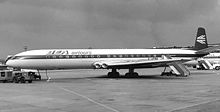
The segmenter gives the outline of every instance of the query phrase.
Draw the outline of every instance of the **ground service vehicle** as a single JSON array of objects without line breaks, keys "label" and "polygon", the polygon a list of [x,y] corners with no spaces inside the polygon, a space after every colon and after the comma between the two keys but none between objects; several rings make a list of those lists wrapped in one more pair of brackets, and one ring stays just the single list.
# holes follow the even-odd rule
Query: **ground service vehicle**
[{"label": "ground service vehicle", "polygon": [[213,64],[213,68],[216,70],[220,70],[220,64]]},{"label": "ground service vehicle", "polygon": [[34,72],[28,72],[29,75],[33,76],[33,80],[37,80],[37,79],[41,80],[41,75],[39,75]]},{"label": "ground service vehicle", "polygon": [[0,73],[0,81],[4,82],[2,83],[8,82],[12,82],[13,80],[14,75],[12,71],[10,70],[1,70]]},{"label": "ground service vehicle", "polygon": [[13,78],[13,82],[17,83],[21,82],[19,83],[26,83],[24,82],[28,81],[28,83],[32,83],[33,79],[33,75],[28,72],[17,71],[13,71],[14,77]]}]

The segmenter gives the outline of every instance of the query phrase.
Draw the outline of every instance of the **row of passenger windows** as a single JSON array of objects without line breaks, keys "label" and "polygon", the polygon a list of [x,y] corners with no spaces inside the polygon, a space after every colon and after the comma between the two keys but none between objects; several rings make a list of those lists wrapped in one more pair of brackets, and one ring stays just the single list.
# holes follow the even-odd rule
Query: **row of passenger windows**
[{"label": "row of passenger windows", "polygon": [[17,59],[15,60],[31,59],[46,59],[44,58],[49,59],[66,59],[73,58],[71,59],[76,58],[142,58],[140,57],[144,58],[148,58],[157,59],[159,57],[161,57],[161,55],[157,55],[141,54],[127,54],[125,55],[122,54],[118,55],[47,55],[46,57],[44,56],[16,56],[11,59],[13,60]]},{"label": "row of passenger windows", "polygon": [[219,48],[218,50],[213,51],[210,53],[220,53],[220,52]]},{"label": "row of passenger windows", "polygon": [[137,55],[131,54],[133,55],[49,55],[45,57],[48,59],[63,58],[128,58],[143,57],[153,57],[154,58],[162,56],[160,55],[153,55],[139,54],[135,54]]},{"label": "row of passenger windows", "polygon": [[206,58],[220,58],[220,56],[206,56],[208,57],[203,57]]}]

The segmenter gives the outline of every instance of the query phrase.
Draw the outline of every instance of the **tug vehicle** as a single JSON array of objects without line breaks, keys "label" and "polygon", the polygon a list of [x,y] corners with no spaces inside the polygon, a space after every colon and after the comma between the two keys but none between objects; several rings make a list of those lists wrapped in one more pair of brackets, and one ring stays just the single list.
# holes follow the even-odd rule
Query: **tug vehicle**
[{"label": "tug vehicle", "polygon": [[13,71],[14,76],[13,79],[14,84],[15,83],[20,83],[18,82],[22,83],[25,83],[27,80],[28,83],[32,83],[33,79],[34,79],[33,75],[29,72],[17,71]]},{"label": "tug vehicle", "polygon": [[5,65],[0,65],[0,81],[4,82],[2,83],[8,82],[21,83],[25,83],[27,81],[28,83],[32,83],[33,80],[37,78],[41,79],[40,75],[36,75],[35,72],[30,72],[32,71],[26,72],[28,71],[22,71],[21,69],[11,68]]}]

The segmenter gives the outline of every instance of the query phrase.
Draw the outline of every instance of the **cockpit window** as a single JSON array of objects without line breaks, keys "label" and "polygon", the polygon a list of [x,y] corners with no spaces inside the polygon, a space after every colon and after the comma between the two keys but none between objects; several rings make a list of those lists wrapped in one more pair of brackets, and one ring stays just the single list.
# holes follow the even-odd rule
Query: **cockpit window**
[{"label": "cockpit window", "polygon": [[10,59],[12,60],[16,60],[29,59],[45,59],[47,57],[45,56],[15,56]]},{"label": "cockpit window", "polygon": [[10,59],[14,60],[21,59],[24,57],[19,56],[15,56]]}]

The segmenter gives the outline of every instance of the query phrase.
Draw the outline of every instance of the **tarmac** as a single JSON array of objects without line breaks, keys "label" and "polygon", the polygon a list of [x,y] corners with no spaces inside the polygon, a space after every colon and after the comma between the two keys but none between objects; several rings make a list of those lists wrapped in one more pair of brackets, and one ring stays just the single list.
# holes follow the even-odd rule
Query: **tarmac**
[{"label": "tarmac", "polygon": [[[190,69],[191,73],[190,77],[177,77],[159,76],[163,68],[157,68],[155,69],[150,69],[136,70],[141,75],[140,78],[126,78],[122,76],[119,78],[107,78],[107,70],[76,70],[54,71],[49,71],[50,81],[46,81],[45,73],[40,73],[45,80],[37,81],[33,81],[33,83],[20,84],[10,83],[0,83],[0,112],[220,112],[220,71],[210,70],[199,71],[194,69]],[[127,70],[120,70],[119,72],[123,73],[127,72]]]}]

